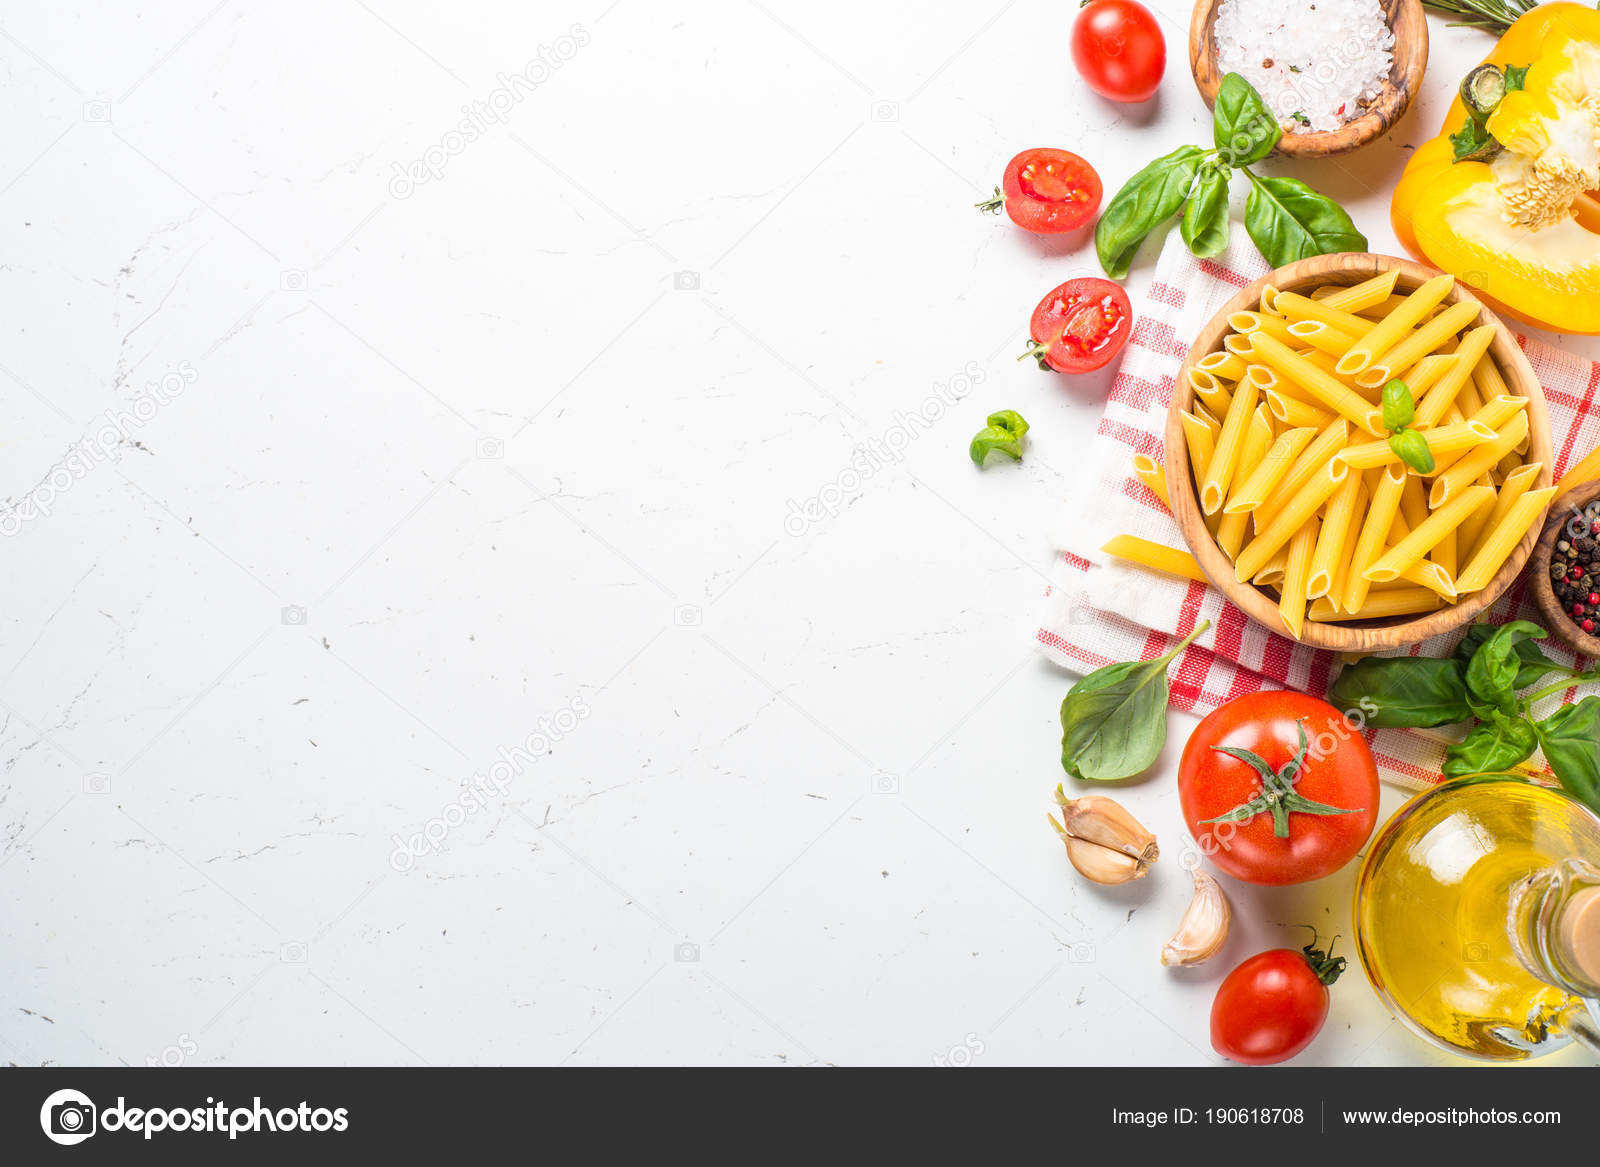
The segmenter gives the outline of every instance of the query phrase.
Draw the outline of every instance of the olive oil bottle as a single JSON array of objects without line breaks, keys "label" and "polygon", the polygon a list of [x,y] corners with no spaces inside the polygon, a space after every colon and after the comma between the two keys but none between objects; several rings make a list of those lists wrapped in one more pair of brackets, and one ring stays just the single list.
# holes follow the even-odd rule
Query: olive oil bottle
[{"label": "olive oil bottle", "polygon": [[1371,983],[1388,1005],[1413,1031],[1451,1052],[1491,1060],[1519,1060],[1548,1052],[1575,1038],[1600,1051],[1600,818],[1563,793],[1520,780],[1468,778],[1447,782],[1414,798],[1397,812],[1371,846],[1357,881],[1355,915],[1359,955]]}]

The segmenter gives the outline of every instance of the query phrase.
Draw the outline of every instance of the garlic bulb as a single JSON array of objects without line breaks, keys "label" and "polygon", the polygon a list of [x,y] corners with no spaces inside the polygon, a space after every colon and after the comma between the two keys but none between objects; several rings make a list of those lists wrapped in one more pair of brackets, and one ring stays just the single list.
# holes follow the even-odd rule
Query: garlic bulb
[{"label": "garlic bulb", "polygon": [[1231,907],[1217,880],[1197,868],[1193,870],[1194,888],[1193,897],[1181,920],[1177,932],[1161,951],[1161,964],[1168,966],[1191,966],[1203,963],[1216,954],[1226,941],[1231,920]]},{"label": "garlic bulb", "polygon": [[1159,855],[1156,838],[1123,807],[1110,798],[1092,795],[1071,800],[1058,785],[1054,796],[1062,812],[1060,821],[1051,815],[1050,822],[1065,844],[1069,860],[1078,872],[1096,883],[1117,884],[1143,877]]}]

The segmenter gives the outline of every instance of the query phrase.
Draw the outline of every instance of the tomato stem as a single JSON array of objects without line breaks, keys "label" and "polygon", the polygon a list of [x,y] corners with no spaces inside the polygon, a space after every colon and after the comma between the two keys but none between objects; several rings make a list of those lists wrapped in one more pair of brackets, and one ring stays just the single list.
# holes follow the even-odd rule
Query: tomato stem
[{"label": "tomato stem", "polygon": [[1040,369],[1044,371],[1051,371],[1046,359],[1048,346],[1031,339],[1024,353],[1015,358],[1019,361],[1031,356],[1035,359]]},{"label": "tomato stem", "polygon": [[998,213],[1004,206],[1004,197],[999,187],[994,187],[994,197],[973,205],[981,211]]},{"label": "tomato stem", "polygon": [[1262,790],[1257,796],[1214,818],[1202,820],[1203,824],[1232,823],[1246,823],[1263,812],[1272,813],[1275,837],[1286,838],[1290,835],[1289,814],[1295,812],[1323,816],[1359,813],[1361,809],[1343,809],[1311,800],[1299,794],[1294,787],[1306,763],[1309,743],[1303,719],[1297,720],[1298,747],[1294,757],[1279,770],[1275,770],[1266,760],[1251,751],[1237,747],[1211,746],[1213,750],[1226,754],[1251,766],[1261,778]]},{"label": "tomato stem", "polygon": [[1310,967],[1321,983],[1325,985],[1333,985],[1347,967],[1347,960],[1344,956],[1333,957],[1333,948],[1340,937],[1336,935],[1325,953],[1317,948],[1317,934],[1315,928],[1309,925],[1301,925],[1311,929],[1313,933],[1311,942],[1301,950]]}]

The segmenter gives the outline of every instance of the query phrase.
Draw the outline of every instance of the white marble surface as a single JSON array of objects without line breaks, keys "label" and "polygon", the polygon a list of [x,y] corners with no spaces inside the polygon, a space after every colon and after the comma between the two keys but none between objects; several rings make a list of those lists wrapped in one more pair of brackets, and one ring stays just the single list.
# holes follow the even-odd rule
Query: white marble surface
[{"label": "white marble surface", "polygon": [[[1160,95],[1147,109],[1117,108],[1086,94],[1066,60],[1071,3],[540,3],[176,0],[156,6],[14,6],[0,25],[4,481],[6,520],[7,601],[0,627],[0,1060],[22,1063],[1211,1063],[1205,1017],[1220,968],[1174,976],[1155,960],[1189,893],[1175,863],[1135,886],[1103,891],[1073,878],[1043,817],[1058,779],[1056,709],[1069,680],[1029,647],[1053,519],[1070,496],[1074,446],[1093,424],[1106,380],[1068,381],[1013,361],[1037,297],[1094,260],[1082,239],[1042,242],[971,210],[1018,147],[1059,144],[1086,154],[1113,188],[1143,161],[1210,130],[1183,63],[1187,5],[1157,0],[1172,57]],[[1384,192],[1488,39],[1436,23],[1428,91],[1395,136],[1343,161],[1286,168],[1345,200],[1378,249],[1392,249]],[[1297,937],[1278,923],[1348,931],[1349,872],[1311,888],[1233,891],[1243,922],[1222,963]],[[1308,1063],[1371,1064],[1428,1060],[1352,970]],[[904,449],[838,486],[861,443],[891,442],[900,418],[963,372],[982,382]],[[974,471],[964,446],[988,410],[1016,407],[1034,424],[1024,465]],[[1166,761],[1125,798],[1174,848],[1183,834]],[[474,103],[497,103],[504,117],[470,143],[447,136]],[[790,506],[821,495],[835,513],[802,523]],[[533,88],[496,92],[544,51]],[[394,840],[429,831],[438,843],[397,854]],[[490,767],[531,738],[538,760]],[[482,774],[471,812],[444,816]]]}]

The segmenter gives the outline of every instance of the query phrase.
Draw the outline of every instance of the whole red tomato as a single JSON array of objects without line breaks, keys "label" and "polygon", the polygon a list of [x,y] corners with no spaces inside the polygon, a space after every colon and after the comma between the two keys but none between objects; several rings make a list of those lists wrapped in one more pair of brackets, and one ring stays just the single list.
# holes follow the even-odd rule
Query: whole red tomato
[{"label": "whole red tomato", "polygon": [[1014,223],[1028,231],[1041,234],[1062,233],[1076,229],[1091,220],[1099,208],[1103,192],[1100,176],[1082,157],[1065,150],[1050,148],[1033,148],[1020,153],[1011,160],[1003,174],[1002,186],[994,198],[976,205],[985,210],[997,210],[1002,207]]},{"label": "whole red tomato", "polygon": [[1189,738],[1181,760],[1178,781],[1181,806],[1190,833],[1216,866],[1243,881],[1282,886],[1321,878],[1343,867],[1367,841],[1377,820],[1379,789],[1376,764],[1362,736],[1332,704],[1293,691],[1266,691],[1242,696],[1207,715]]},{"label": "whole red tomato", "polygon": [[1277,949],[1260,953],[1245,960],[1221,982],[1209,1016],[1212,1047],[1222,1056],[1239,1064],[1264,1065],[1285,1061],[1304,1050],[1321,1030],[1330,1009],[1328,988],[1344,969],[1345,960],[1316,950],[1314,941],[1303,950]]},{"label": "whole red tomato", "polygon": [[1164,39],[1153,13],[1134,0],[1091,0],[1078,14],[1071,32],[1071,55],[1076,68],[1090,88],[1107,99],[1129,103],[1146,101],[1155,93],[1163,76],[1166,56]]},{"label": "whole red tomato", "polygon": [[1040,368],[1074,375],[1099,369],[1111,361],[1126,345],[1133,320],[1129,297],[1119,285],[1098,277],[1078,277],[1053,289],[1035,308],[1030,321],[1031,344],[1022,356],[1034,356]]}]

